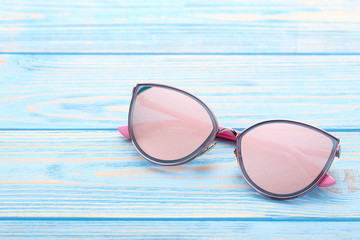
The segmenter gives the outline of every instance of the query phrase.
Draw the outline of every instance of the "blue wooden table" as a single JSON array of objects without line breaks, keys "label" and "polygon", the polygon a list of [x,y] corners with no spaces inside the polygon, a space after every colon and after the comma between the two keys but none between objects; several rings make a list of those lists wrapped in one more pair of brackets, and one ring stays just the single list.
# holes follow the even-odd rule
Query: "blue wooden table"
[{"label": "blue wooden table", "polygon": [[[173,238],[196,239],[308,239],[360,239],[360,2],[348,0],[310,1],[286,1],[274,0],[236,1],[232,0],[212,1],[199,0],[149,1],[142,0],[126,1],[52,1],[38,0],[26,1],[0,0],[0,239],[82,239],[86,238],[97,239],[168,239]],[[244,128],[262,120],[283,118],[301,121],[323,128],[340,138],[342,143],[342,156],[333,163],[329,173],[338,181],[336,185],[326,188],[317,188],[306,196],[280,202],[260,196],[247,185],[241,175],[233,155],[234,143],[220,139],[213,150],[182,166],[162,167],[142,159],[129,142],[117,132],[116,127],[126,124],[128,107],[133,87],[140,82],[162,83],[187,90],[204,100],[215,113],[221,126]]]}]

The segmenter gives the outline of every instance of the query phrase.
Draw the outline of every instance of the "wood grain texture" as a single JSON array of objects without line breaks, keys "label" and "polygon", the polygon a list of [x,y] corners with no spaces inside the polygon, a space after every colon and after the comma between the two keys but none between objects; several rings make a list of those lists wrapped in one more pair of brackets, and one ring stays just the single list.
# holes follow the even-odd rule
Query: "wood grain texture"
[{"label": "wood grain texture", "polygon": [[[301,1],[258,0],[252,1],[227,0],[212,2],[202,0],[110,1],[92,0],[66,1],[24,0],[1,0],[0,13],[0,239],[180,239],[359,239],[360,199],[360,124],[360,2],[351,0]],[[342,140],[343,155],[333,163],[330,173],[337,181],[336,185],[326,188],[317,188],[309,194],[292,200],[276,201],[260,196],[247,186],[240,173],[233,154],[234,144],[221,139],[213,150],[183,166],[161,167],[143,160],[129,142],[122,138],[115,129],[126,122],[132,87],[139,82],[151,82],[172,85],[191,92],[205,101],[217,116],[220,124],[241,129],[264,119],[285,118],[306,122],[329,130]]]},{"label": "wood grain texture", "polygon": [[359,222],[287,222],[283,221],[279,222],[245,221],[169,221],[93,221],[2,221],[0,227],[0,237],[6,239],[27,239],[31,238],[42,239],[146,239],[252,239],[328,239],[357,239],[360,237]]},{"label": "wood grain texture", "polygon": [[335,135],[341,138],[343,149],[342,157],[334,162],[330,172],[337,181],[336,185],[326,188],[318,188],[306,195],[295,199],[284,201],[272,200],[261,196],[251,189],[242,178],[233,153],[234,143],[226,141],[219,141],[216,147],[204,155],[182,166],[170,167],[158,166],[141,158],[129,141],[124,139],[115,131],[53,131],[45,131],[0,131],[0,217],[50,217],[55,219],[63,217],[110,218],[208,218],[226,219],[237,218],[264,220],[277,219],[300,219],[330,219],[340,221],[349,219],[356,221],[360,216],[358,204],[360,197],[359,133],[345,132],[334,132]]},{"label": "wood grain texture", "polygon": [[262,120],[282,118],[302,121],[327,129],[348,129],[360,127],[360,56],[222,56],[150,55],[146,56],[98,55],[44,55],[0,55],[0,80],[0,110],[0,128],[113,128],[126,124],[128,108],[133,87],[140,82],[151,82],[171,85],[191,92],[207,103],[216,115],[220,124],[225,126],[243,128]]},{"label": "wood grain texture", "polygon": [[320,1],[281,1],[277,0],[237,1],[228,0],[214,3],[202,0],[194,1],[119,1],[64,1],[60,4],[42,0],[16,2],[8,0],[2,1],[0,25],[0,52],[62,52],[143,53],[304,53],[360,53],[360,24],[360,5],[358,1],[344,0],[329,0],[326,5]]}]

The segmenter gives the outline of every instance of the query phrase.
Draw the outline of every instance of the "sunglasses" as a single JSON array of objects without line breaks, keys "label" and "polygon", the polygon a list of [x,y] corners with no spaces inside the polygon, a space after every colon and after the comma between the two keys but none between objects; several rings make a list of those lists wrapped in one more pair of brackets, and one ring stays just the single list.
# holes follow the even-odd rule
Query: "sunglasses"
[{"label": "sunglasses", "polygon": [[240,132],[233,129],[219,126],[215,115],[200,99],[185,91],[165,85],[147,84],[139,84],[134,88],[128,116],[128,126],[122,126],[118,128],[121,134],[132,141],[135,148],[145,159],[160,165],[172,166],[186,163],[208,151],[213,147],[212,143],[216,137],[236,141],[235,155],[242,174],[248,185],[262,195],[277,199],[284,199],[293,198],[305,194],[317,186],[324,187],[334,185],[336,181],[327,172],[335,157],[340,157],[340,139],[318,128],[304,123],[288,120],[270,120],[257,123]]}]

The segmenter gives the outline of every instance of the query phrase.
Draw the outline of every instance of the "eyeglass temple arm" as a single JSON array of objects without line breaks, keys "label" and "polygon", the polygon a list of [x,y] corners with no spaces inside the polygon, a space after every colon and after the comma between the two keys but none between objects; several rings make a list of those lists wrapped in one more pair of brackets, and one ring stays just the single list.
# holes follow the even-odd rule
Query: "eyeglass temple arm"
[{"label": "eyeglass temple arm", "polygon": [[[326,187],[334,185],[336,182],[336,180],[328,174],[326,174],[323,179],[319,182],[318,187]],[[228,140],[235,141],[237,140],[233,133],[229,132],[220,132],[222,133],[218,133],[217,136],[219,138],[227,139]],[[118,131],[126,138],[130,140],[131,138],[129,134],[128,127],[127,125],[123,126],[118,127]],[[218,127],[221,129],[223,129],[223,127]]]}]

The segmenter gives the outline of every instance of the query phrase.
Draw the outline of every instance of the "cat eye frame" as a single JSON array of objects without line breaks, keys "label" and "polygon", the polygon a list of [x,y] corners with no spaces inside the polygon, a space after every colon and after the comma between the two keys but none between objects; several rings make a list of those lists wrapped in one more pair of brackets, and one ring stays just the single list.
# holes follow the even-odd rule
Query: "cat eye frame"
[{"label": "cat eye frame", "polygon": [[189,93],[173,87],[157,84],[138,84],[134,89],[129,111],[128,126],[122,126],[118,128],[121,134],[131,140],[136,150],[146,159],[154,163],[167,166],[172,166],[186,163],[199,156],[213,147],[212,143],[216,137],[224,138],[236,142],[235,155],[245,181],[255,190],[265,196],[278,199],[286,199],[296,197],[305,194],[317,186],[324,187],[333,185],[336,181],[327,172],[335,157],[340,157],[340,140],[323,130],[307,124],[290,120],[270,120],[257,123],[240,132],[233,129],[219,126],[215,115],[200,99]]}]

